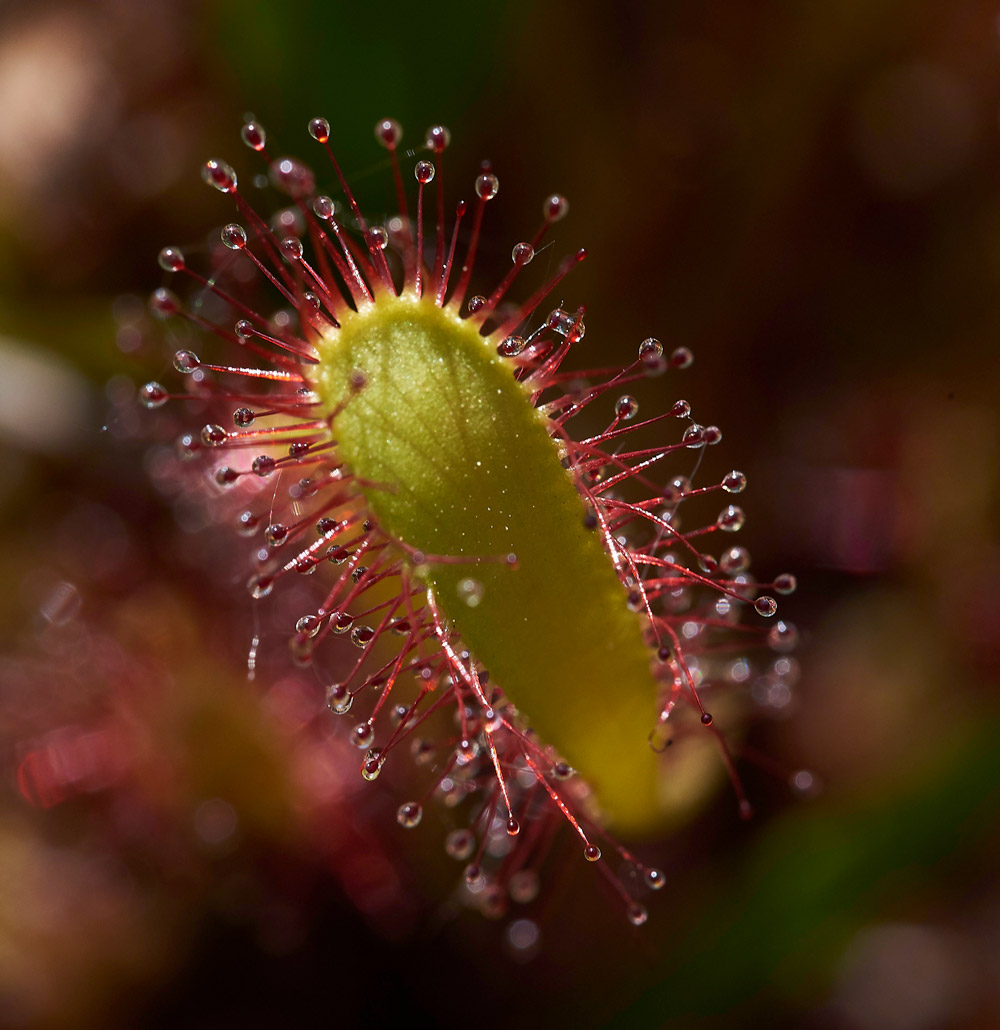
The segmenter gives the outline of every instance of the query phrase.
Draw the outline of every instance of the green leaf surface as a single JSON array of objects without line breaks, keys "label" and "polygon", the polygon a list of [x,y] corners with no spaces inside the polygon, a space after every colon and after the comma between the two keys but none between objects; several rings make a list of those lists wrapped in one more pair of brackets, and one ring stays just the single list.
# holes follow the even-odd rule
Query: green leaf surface
[{"label": "green leaf surface", "polygon": [[[511,366],[473,324],[425,299],[380,297],[377,303],[347,317],[323,348],[319,378],[321,396],[329,411],[348,401],[333,423],[340,453],[355,474],[374,486],[363,487],[372,511],[390,535],[429,555],[486,559],[475,564],[426,563],[418,569],[440,608],[460,632],[465,644],[541,736],[586,777],[618,831],[646,828],[659,812],[657,762],[647,740],[657,716],[657,693],[639,616],[628,609],[624,590],[597,532],[584,527],[585,507],[541,413],[531,405],[526,388],[514,380]],[[470,605],[469,578],[479,601]],[[360,372],[365,386],[351,389]],[[501,559],[516,554],[516,567]]]}]

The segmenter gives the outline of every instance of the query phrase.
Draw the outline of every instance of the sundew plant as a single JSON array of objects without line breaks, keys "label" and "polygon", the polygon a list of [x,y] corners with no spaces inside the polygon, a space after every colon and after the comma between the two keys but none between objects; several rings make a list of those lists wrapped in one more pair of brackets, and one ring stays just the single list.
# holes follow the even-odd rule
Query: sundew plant
[{"label": "sundew plant", "polygon": [[[390,760],[411,761],[413,793],[397,810],[400,826],[415,828],[434,797],[455,811],[460,826],[446,837],[445,850],[463,864],[469,901],[493,916],[537,894],[541,868],[556,832],[576,834],[580,852],[619,893],[632,923],[645,922],[644,895],[663,886],[665,876],[625,846],[662,827],[677,802],[675,752],[708,741],[730,775],[742,815],[750,814],[732,759],[752,650],[772,651],[766,674],[776,681],[788,673],[796,629],[775,617],[777,595],[795,590],[790,574],[762,583],[750,578],[748,552],[734,542],[745,515],[732,501],[747,483],[736,469],[704,486],[692,482],[703,451],[720,443],[720,429],[696,422],[685,399],[642,419],[629,388],[649,377],[674,376],[692,363],[691,352],[645,338],[627,368],[568,371],[566,358],[586,345],[583,307],[561,307],[565,278],[586,253],[569,253],[548,276],[533,276],[532,260],[569,208],[562,195],[546,197],[535,235],[514,244],[507,274],[486,289],[476,276],[476,251],[498,201],[501,181],[484,162],[466,199],[452,201],[444,161],[450,133],[434,125],[413,168],[400,162],[401,128],[389,118],[376,127],[376,139],[388,150],[398,212],[378,225],[364,216],[337,162],[327,120],[315,118],[308,131],[326,154],[335,191],[322,194],[308,165],[270,153],[263,127],[248,121],[241,134],[285,205],[266,219],[248,201],[234,169],[219,159],[204,164],[203,179],[229,200],[232,220],[201,267],[174,246],[160,252],[160,265],[189,288],[156,290],[151,309],[163,318],[192,322],[205,338],[175,352],[180,389],[151,382],[141,392],[149,409],[176,398],[208,405],[216,420],[181,437],[180,456],[201,462],[250,547],[247,590],[263,606],[294,579],[309,576],[315,599],[288,629],[294,663],[312,668],[331,712],[349,720],[363,778],[375,780]],[[651,447],[631,443],[638,427],[657,430],[663,442]]]}]

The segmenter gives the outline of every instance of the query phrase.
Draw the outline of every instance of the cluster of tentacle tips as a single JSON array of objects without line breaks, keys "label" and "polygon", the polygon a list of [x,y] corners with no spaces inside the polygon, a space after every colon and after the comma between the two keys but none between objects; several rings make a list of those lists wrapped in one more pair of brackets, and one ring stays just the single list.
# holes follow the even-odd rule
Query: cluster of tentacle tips
[{"label": "cluster of tentacle tips", "polygon": [[[180,397],[218,415],[178,443],[181,458],[201,460],[241,534],[252,540],[248,592],[261,602],[289,583],[309,576],[316,602],[289,627],[294,661],[315,670],[331,713],[357,718],[349,732],[366,780],[379,778],[391,755],[409,753],[423,788],[397,810],[401,827],[416,828],[432,800],[443,803],[447,853],[465,865],[461,897],[493,917],[532,900],[559,827],[570,826],[586,860],[598,866],[637,926],[647,919],[642,896],[663,886],[665,873],[644,863],[605,832],[598,797],[550,743],[540,739],[462,636],[421,573],[440,565],[461,566],[460,601],[471,610],[481,602],[484,565],[517,565],[517,554],[462,556],[426,553],[382,524],[368,501],[380,484],[368,482],[342,459],[334,429],[340,411],[322,400],[316,379],[322,351],[346,320],[389,297],[419,297],[468,321],[495,349],[545,422],[580,495],[586,527],[599,537],[622,585],[623,601],[641,621],[657,700],[644,747],[660,752],[679,735],[709,732],[731,774],[743,814],[750,813],[724,738],[705,703],[721,689],[737,692],[761,707],[781,708],[794,686],[796,629],[785,621],[740,623],[748,607],[769,620],[796,580],[788,574],[762,584],[750,578],[747,549],[732,543],[745,518],[733,500],[747,482],[735,469],[708,486],[691,482],[704,451],[722,439],[718,427],[696,423],[685,400],[642,420],[629,385],[691,364],[691,352],[646,338],[625,369],[562,370],[564,359],[585,335],[584,312],[544,304],[585,252],[571,253],[517,303],[510,294],[568,205],[559,194],[545,198],[538,231],[513,247],[510,267],[493,289],[471,294],[485,209],[498,194],[499,180],[486,162],[474,180],[474,196],[446,209],[444,161],[450,133],[440,124],[429,129],[414,165],[415,203],[404,185],[400,126],[389,119],[375,127],[395,184],[397,212],[380,225],[366,220],[333,152],[328,121],[316,117],[307,128],[327,156],[337,187],[332,196],[317,191],[315,172],[298,159],[271,155],[263,127],[248,120],[241,138],[264,162],[246,192],[232,167],[217,159],[204,164],[203,180],[234,202],[237,217],[198,260],[171,246],[159,253],[162,269],[189,282],[185,301],[168,287],[155,291],[150,306],[183,336],[189,322],[220,357],[202,356],[204,344],[181,338],[173,362],[187,388],[173,391],[153,381],[140,392],[149,409]],[[629,448],[630,433],[663,424],[673,439],[662,446]],[[268,219],[259,215],[245,193],[283,193],[286,204]],[[572,419],[608,407],[605,427],[574,440]],[[687,525],[689,511],[703,508],[710,514]],[[672,457],[682,474],[660,473]],[[746,656],[754,650],[772,655],[761,663]]]}]

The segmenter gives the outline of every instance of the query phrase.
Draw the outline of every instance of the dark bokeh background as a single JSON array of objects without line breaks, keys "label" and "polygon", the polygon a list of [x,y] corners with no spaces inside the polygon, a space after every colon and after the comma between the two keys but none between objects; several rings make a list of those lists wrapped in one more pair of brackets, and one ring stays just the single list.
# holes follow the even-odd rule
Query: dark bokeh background
[{"label": "dark bokeh background", "polygon": [[[847,0],[834,4],[705,2],[380,5],[264,0],[255,3],[8,2],[0,18],[0,529],[5,793],[0,808],[0,1021],[16,1025],[267,1025],[316,1013],[354,1025],[399,1015],[419,1024],[648,1026],[874,1028],[994,1027],[1000,1020],[998,669],[1000,665],[997,348],[1000,325],[1000,39],[995,6],[966,0]],[[199,162],[217,154],[250,168],[237,128],[252,110],[286,150],[315,159],[305,121],[326,114],[342,164],[370,210],[387,204],[388,168],[371,135],[377,117],[398,116],[414,146],[433,120],[450,125],[449,183],[470,185],[478,159],[491,157],[502,184],[484,243],[486,267],[504,268],[511,244],[534,230],[541,197],[559,189],[572,201],[550,260],[583,244],[591,254],[566,286],[566,303],[589,308],[582,366],[629,361],[645,335],[695,349],[692,371],[646,384],[644,410],[683,395],[727,436],[713,460],[749,474],[747,539],[761,572],[796,571],[802,587],[782,608],[803,629],[802,676],[790,703],[765,713],[750,742],[783,769],[815,768],[826,786],[816,799],[790,802],[778,778],[746,772],[760,817],[744,826],[726,796],[656,851],[671,880],[640,931],[573,865],[540,918],[544,948],[527,964],[507,946],[506,928],[434,903],[450,891],[434,825],[400,841],[390,800],[337,767],[322,736],[307,736],[296,683],[267,668],[252,686],[240,672],[250,621],[197,529],[204,518],[157,482],[132,399],[136,383],[169,373],[168,347],[142,314],[143,297],[163,280],[154,258],[164,243],[200,246],[230,212],[197,178]],[[24,774],[31,751],[71,763],[57,776]]]}]

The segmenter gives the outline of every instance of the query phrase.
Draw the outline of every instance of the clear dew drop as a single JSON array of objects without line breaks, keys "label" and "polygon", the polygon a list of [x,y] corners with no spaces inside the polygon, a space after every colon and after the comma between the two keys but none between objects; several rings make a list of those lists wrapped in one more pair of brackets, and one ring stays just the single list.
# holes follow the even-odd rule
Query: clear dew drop
[{"label": "clear dew drop", "polygon": [[497,345],[497,352],[504,357],[515,357],[522,353],[525,347],[525,340],[521,337],[516,335],[512,335],[507,337]]},{"label": "clear dew drop", "polygon": [[341,564],[347,560],[351,553],[348,549],[342,546],[335,546],[328,551],[326,556],[328,561],[333,565],[337,565]]},{"label": "clear dew drop", "polygon": [[230,223],[223,227],[220,234],[223,244],[228,248],[234,250],[241,250],[245,248],[247,244],[247,234],[244,228],[237,223]]},{"label": "clear dew drop", "polygon": [[376,139],[380,144],[388,149],[393,149],[400,143],[403,133],[401,125],[397,120],[390,118],[386,118],[380,120],[376,125],[374,130]]},{"label": "clear dew drop", "polygon": [[589,862],[596,862],[600,860],[602,856],[600,848],[594,844],[587,844],[584,849],[584,857]]},{"label": "clear dew drop", "polygon": [[678,399],[673,405],[670,410],[669,414],[674,417],[679,418],[686,418],[690,416],[691,411],[691,407],[689,402],[683,399]]},{"label": "clear dew drop", "polygon": [[256,416],[253,410],[247,407],[240,407],[235,410],[233,414],[233,420],[235,425],[242,428],[247,428],[253,424]]},{"label": "clear dew drop", "polygon": [[487,201],[491,200],[497,195],[499,188],[499,181],[497,177],[490,173],[484,173],[477,177],[475,181],[475,190],[477,194],[482,200]]},{"label": "clear dew drop", "polygon": [[213,476],[214,482],[221,487],[227,487],[233,485],[239,477],[239,473],[233,468],[226,466],[222,466],[214,470]]},{"label": "clear dew drop", "polygon": [[291,262],[301,260],[303,253],[303,246],[301,240],[293,236],[288,236],[281,240],[279,246],[283,256]]},{"label": "clear dew drop", "polygon": [[351,631],[350,637],[352,644],[359,648],[363,648],[367,646],[375,636],[375,630],[368,626],[361,625],[354,627]]},{"label": "clear dew drop", "polygon": [[326,221],[331,219],[335,215],[336,209],[335,202],[328,196],[322,195],[315,198],[312,205],[315,215],[322,220]]},{"label": "clear dew drop", "polygon": [[731,533],[738,532],[743,526],[745,522],[745,514],[742,509],[734,505],[729,505],[721,511],[717,517],[716,522],[717,527],[722,531]]},{"label": "clear dew drop", "polygon": [[797,646],[799,638],[798,630],[793,624],[780,620],[769,630],[767,638],[768,646],[773,650],[780,653],[792,652]]},{"label": "clear dew drop", "polygon": [[722,433],[718,426],[708,426],[703,428],[702,433],[703,442],[707,445],[712,446],[718,444],[722,439]]},{"label": "clear dew drop", "polygon": [[295,633],[310,636],[315,636],[319,631],[321,627],[321,620],[315,615],[304,615],[297,620],[295,624]]},{"label": "clear dew drop", "polygon": [[640,343],[638,349],[638,357],[645,362],[658,361],[663,356],[663,345],[657,338],[647,338]]},{"label": "clear dew drop", "polygon": [[173,363],[175,369],[183,374],[189,374],[195,371],[201,364],[200,359],[197,354],[189,350],[179,350],[174,354]]},{"label": "clear dew drop", "polygon": [[347,686],[341,683],[333,683],[326,689],[326,703],[329,710],[336,715],[343,715],[349,712],[353,704],[353,696]]},{"label": "clear dew drop", "polygon": [[339,635],[346,633],[350,630],[354,623],[353,617],[348,612],[339,612],[331,615],[330,623],[332,632]]},{"label": "clear dew drop", "polygon": [[368,781],[374,781],[380,774],[383,763],[381,756],[381,750],[377,748],[369,748],[362,763],[361,772],[362,777]]},{"label": "clear dew drop", "polygon": [[546,320],[546,326],[565,338],[575,342],[583,338],[585,334],[585,327],[579,317],[557,308],[549,313]]},{"label": "clear dew drop", "polygon": [[532,261],[535,252],[531,244],[526,242],[521,242],[512,247],[511,258],[513,263],[519,267],[523,267]]},{"label": "clear dew drop", "polygon": [[233,168],[226,163],[216,159],[211,159],[203,165],[201,174],[204,182],[223,193],[235,192],[237,188],[237,177]]},{"label": "clear dew drop", "polygon": [[385,250],[389,242],[389,235],[386,229],[381,226],[371,226],[369,229],[369,240],[372,246],[380,250]]},{"label": "clear dew drop", "polygon": [[697,423],[693,423],[687,427],[682,435],[682,442],[690,449],[697,449],[705,445],[704,428]]},{"label": "clear dew drop", "polygon": [[246,319],[240,319],[235,323],[234,331],[237,337],[241,340],[245,341],[251,339],[255,334],[255,329],[252,323]]},{"label": "clear dew drop", "polygon": [[351,731],[350,738],[353,745],[362,750],[370,748],[374,740],[374,728],[371,721],[365,721],[356,725]]},{"label": "clear dew drop", "polygon": [[506,826],[506,833],[510,836],[517,836],[520,832],[520,825],[518,821],[515,817],[511,816],[507,819]]},{"label": "clear dew drop", "polygon": [[639,410],[639,404],[635,397],[631,395],[626,394],[619,397],[615,402],[614,410],[617,418],[624,421],[630,420],[635,417]]},{"label": "clear dew drop", "polygon": [[156,381],[152,381],[145,384],[139,391],[139,401],[146,409],[153,410],[162,407],[169,400],[169,395],[165,387]]},{"label": "clear dew drop", "polygon": [[418,183],[425,185],[433,181],[435,174],[435,166],[430,161],[422,160],[416,163],[414,170],[414,176]]},{"label": "clear dew drop", "polygon": [[241,127],[241,138],[245,145],[251,149],[258,152],[263,150],[266,144],[266,133],[263,127],[254,121],[248,121]]},{"label": "clear dew drop", "polygon": [[266,477],[272,474],[276,466],[276,459],[268,455],[260,455],[254,459],[251,465],[252,471],[258,476],[262,478]]},{"label": "clear dew drop", "polygon": [[647,887],[652,890],[660,890],[665,886],[666,880],[665,874],[659,869],[650,867],[646,869],[644,873],[644,881]]},{"label": "clear dew drop", "polygon": [[276,548],[282,546],[287,540],[290,532],[287,526],[279,523],[271,523],[265,529],[264,536],[269,547]]},{"label": "clear dew drop", "polygon": [[467,607],[474,608],[480,604],[484,595],[484,589],[483,585],[480,581],[470,577],[466,577],[459,581],[456,588],[459,597]]},{"label": "clear dew drop", "polygon": [[335,533],[339,527],[337,520],[324,516],[319,519],[316,524],[316,530],[319,536],[326,537]]},{"label": "clear dew drop", "polygon": [[477,312],[485,306],[486,302],[486,298],[481,295],[475,295],[468,300],[468,310],[470,314]]},{"label": "clear dew drop", "polygon": [[723,490],[728,493],[740,493],[746,488],[747,482],[747,478],[745,474],[737,470],[732,470],[722,479],[721,484]]},{"label": "clear dew drop", "polygon": [[423,811],[422,806],[416,802],[410,801],[398,806],[396,818],[400,826],[407,829],[412,829],[419,825],[422,819]]},{"label": "clear dew drop", "polygon": [[165,247],[159,252],[157,260],[160,267],[167,272],[177,272],[182,271],[185,267],[185,259],[181,250],[176,247]]},{"label": "clear dew drop", "polygon": [[228,434],[224,427],[214,424],[210,424],[203,427],[200,435],[202,443],[207,447],[217,447],[223,445],[228,438]]},{"label": "clear dew drop", "polygon": [[698,566],[700,571],[710,576],[714,575],[718,571],[719,563],[711,554],[705,553],[698,554]]},{"label": "clear dew drop", "polygon": [[319,142],[324,143],[328,141],[330,134],[330,125],[327,119],[322,117],[315,117],[308,122],[308,131],[311,136]]},{"label": "clear dew drop", "polygon": [[755,600],[754,607],[758,614],[764,617],[771,617],[777,612],[777,601],[772,597],[766,595],[762,595]]}]

